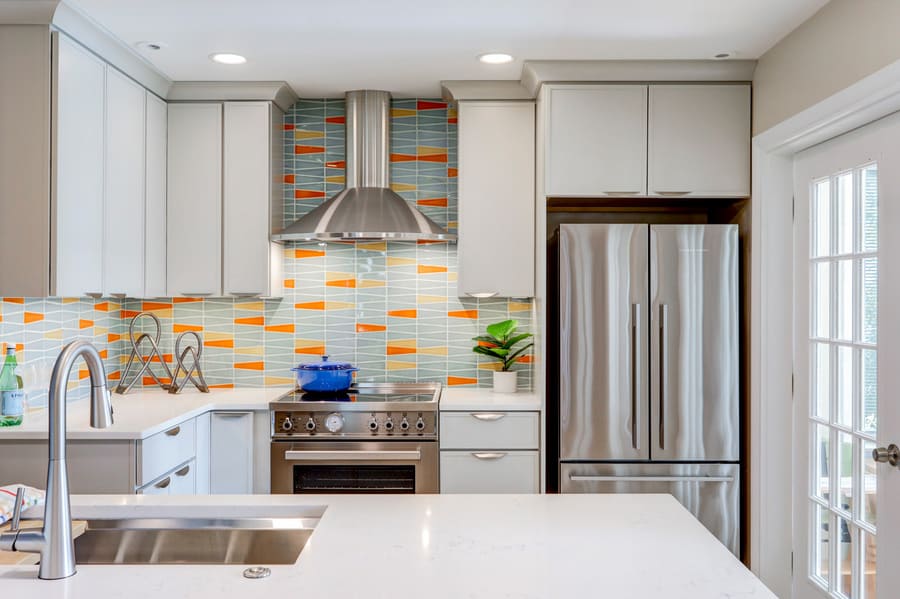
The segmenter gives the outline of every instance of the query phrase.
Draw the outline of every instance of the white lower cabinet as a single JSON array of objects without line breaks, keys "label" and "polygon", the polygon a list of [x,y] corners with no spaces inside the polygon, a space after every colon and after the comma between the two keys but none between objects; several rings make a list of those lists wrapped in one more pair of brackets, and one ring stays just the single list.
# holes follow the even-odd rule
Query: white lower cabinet
[{"label": "white lower cabinet", "polygon": [[487,411],[440,412],[440,481],[442,493],[540,493],[540,450],[539,413],[522,411]]},{"label": "white lower cabinet", "polygon": [[223,411],[210,413],[210,440],[209,461],[210,475],[209,494],[253,494],[254,414],[249,411]]},{"label": "white lower cabinet", "polygon": [[195,459],[175,470],[171,475],[171,481],[168,492],[172,495],[192,495],[196,493],[197,468]]}]

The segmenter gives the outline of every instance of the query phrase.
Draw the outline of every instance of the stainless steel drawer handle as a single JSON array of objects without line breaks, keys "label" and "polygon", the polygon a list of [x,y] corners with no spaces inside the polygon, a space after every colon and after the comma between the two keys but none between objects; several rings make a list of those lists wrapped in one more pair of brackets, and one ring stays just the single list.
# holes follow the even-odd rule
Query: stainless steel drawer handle
[{"label": "stainless steel drawer handle", "polygon": [[177,426],[169,430],[165,431],[165,435],[170,436],[177,436],[180,432],[180,426]]},{"label": "stainless steel drawer handle", "polygon": [[284,459],[288,461],[419,461],[422,453],[418,450],[387,450],[383,451],[349,450],[319,451],[315,450],[289,450],[284,452]]},{"label": "stainless steel drawer handle", "polygon": [[171,479],[172,478],[167,476],[166,478],[154,484],[154,487],[160,489],[164,489],[170,486]]},{"label": "stainless steel drawer handle", "polygon": [[184,467],[179,470],[175,472],[175,475],[181,477],[185,476],[189,473],[190,469],[190,465],[185,465]]},{"label": "stainless steel drawer handle", "polygon": [[470,455],[480,460],[496,460],[504,457],[508,454],[504,452],[474,452]]},{"label": "stainless steel drawer handle", "polygon": [[608,196],[615,195],[636,195],[640,193],[640,191],[629,191],[620,190],[616,191],[605,191],[601,193]]},{"label": "stainless steel drawer handle", "polygon": [[581,475],[571,474],[569,477],[571,481],[576,482],[687,482],[710,483],[730,483],[734,482],[734,477],[728,476],[629,476],[617,476]]},{"label": "stainless steel drawer handle", "polygon": [[507,415],[504,413],[471,413],[471,416],[479,420],[484,421],[496,421],[502,419]]},{"label": "stainless steel drawer handle", "polygon": [[654,193],[665,196],[683,196],[692,193],[691,191],[671,191],[655,190]]},{"label": "stainless steel drawer handle", "polygon": [[253,413],[249,411],[228,411],[226,412],[213,412],[214,416],[224,418],[238,418],[246,416]]}]

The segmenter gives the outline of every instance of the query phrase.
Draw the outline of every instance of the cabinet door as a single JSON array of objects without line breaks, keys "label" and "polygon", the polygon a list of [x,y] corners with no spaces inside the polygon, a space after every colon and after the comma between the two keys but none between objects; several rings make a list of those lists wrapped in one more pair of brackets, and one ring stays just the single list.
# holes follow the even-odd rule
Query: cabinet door
[{"label": "cabinet door", "polygon": [[166,183],[167,103],[147,90],[146,95],[146,141],[145,224],[144,297],[160,297],[166,295]]},{"label": "cabinet door", "polygon": [[550,87],[547,97],[549,120],[547,134],[546,159],[546,196],[608,196],[641,195],[646,194],[647,106],[647,85],[568,85]]},{"label": "cabinet door", "polygon": [[144,292],[145,158],[145,90],[130,79],[113,68],[108,68],[106,81],[105,160],[103,271],[103,290],[106,297],[143,297]]},{"label": "cabinet door", "polygon": [[225,295],[272,295],[272,243],[269,239],[270,232],[273,176],[270,159],[272,121],[270,114],[272,107],[268,102],[225,102],[224,108],[223,163],[223,227],[224,291]]},{"label": "cabinet door", "polygon": [[210,429],[210,494],[251,494],[253,489],[253,412],[213,412],[211,416]]},{"label": "cabinet door", "polygon": [[654,85],[649,88],[649,160],[648,191],[651,196],[748,197],[750,192],[751,101],[749,85]]},{"label": "cabinet door", "polygon": [[441,493],[539,493],[539,451],[500,451],[486,450],[484,451],[440,451]]},{"label": "cabinet door", "polygon": [[222,290],[222,237],[221,233],[222,199],[222,105],[218,103],[190,103],[168,105],[168,137],[167,160],[168,167],[167,196],[167,296],[201,296],[220,295]]},{"label": "cabinet door", "polygon": [[481,297],[532,297],[534,292],[534,106],[531,102],[460,102],[459,107],[458,149],[459,153],[458,291],[460,296]]},{"label": "cabinet door", "polygon": [[106,65],[98,58],[64,35],[59,35],[56,95],[55,154],[51,157],[56,166],[53,181],[52,237],[51,295],[69,297],[102,294],[104,215],[104,112]]}]

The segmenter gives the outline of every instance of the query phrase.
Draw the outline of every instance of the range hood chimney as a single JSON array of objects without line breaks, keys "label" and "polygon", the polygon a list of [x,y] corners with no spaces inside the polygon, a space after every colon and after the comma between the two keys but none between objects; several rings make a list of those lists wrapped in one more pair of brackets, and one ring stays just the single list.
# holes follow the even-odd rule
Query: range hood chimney
[{"label": "range hood chimney", "polygon": [[416,209],[391,189],[389,179],[390,153],[390,92],[361,90],[346,92],[346,188],[287,227],[279,233],[272,235],[272,240],[368,240],[377,239],[400,240],[456,240],[456,235],[448,232]]}]

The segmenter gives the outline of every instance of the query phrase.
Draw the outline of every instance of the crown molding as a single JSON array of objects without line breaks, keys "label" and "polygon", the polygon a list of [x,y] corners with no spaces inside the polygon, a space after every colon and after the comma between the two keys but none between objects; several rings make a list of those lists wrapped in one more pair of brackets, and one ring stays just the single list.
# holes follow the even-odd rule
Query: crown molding
[{"label": "crown molding", "polygon": [[209,101],[214,100],[259,101],[272,101],[283,110],[287,110],[298,100],[298,96],[288,84],[282,81],[262,82],[235,82],[227,81],[185,82],[177,81],[170,86],[168,97],[168,101]]},{"label": "crown molding", "polygon": [[518,80],[447,80],[441,82],[442,88],[442,97],[448,101],[481,100],[532,100],[533,96]]}]

